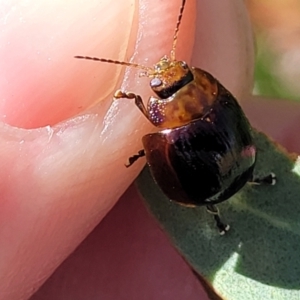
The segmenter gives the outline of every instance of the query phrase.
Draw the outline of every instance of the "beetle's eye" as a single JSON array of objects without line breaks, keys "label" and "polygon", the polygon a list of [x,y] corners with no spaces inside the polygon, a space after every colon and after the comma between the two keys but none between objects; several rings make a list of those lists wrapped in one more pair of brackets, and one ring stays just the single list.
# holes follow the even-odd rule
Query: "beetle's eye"
[{"label": "beetle's eye", "polygon": [[162,85],[162,81],[158,78],[153,78],[150,83],[150,86],[153,88],[158,87]]},{"label": "beetle's eye", "polygon": [[186,68],[187,70],[188,66],[186,62],[182,62],[181,65],[185,70]]}]

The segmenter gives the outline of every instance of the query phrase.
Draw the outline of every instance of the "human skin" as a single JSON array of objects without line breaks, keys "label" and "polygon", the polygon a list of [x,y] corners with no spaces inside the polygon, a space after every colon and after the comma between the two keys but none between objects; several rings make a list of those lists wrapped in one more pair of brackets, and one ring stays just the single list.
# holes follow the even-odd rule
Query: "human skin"
[{"label": "human skin", "polygon": [[[74,1],[70,2],[42,0],[38,1],[7,1],[2,5],[1,40],[0,54],[2,58],[0,85],[1,89],[0,114],[1,161],[0,234],[0,296],[4,299],[24,299],[34,292],[105,216],[130,184],[144,164],[143,159],[128,170],[123,166],[129,156],[141,149],[141,136],[153,129],[129,100],[118,100],[112,104],[112,93],[119,87],[139,93],[146,99],[150,92],[147,79],[138,77],[138,70],[132,69],[124,74],[124,68],[112,65],[73,59],[74,55],[86,55],[125,60],[133,58],[135,62],[150,65],[169,52],[180,1],[114,1]],[[239,100],[248,99],[252,85],[253,55],[251,35],[243,5],[238,1],[198,1],[198,12],[195,7],[195,1],[188,1],[178,41],[177,57],[205,69],[215,75]],[[194,32],[196,28],[197,36],[194,45]]]}]

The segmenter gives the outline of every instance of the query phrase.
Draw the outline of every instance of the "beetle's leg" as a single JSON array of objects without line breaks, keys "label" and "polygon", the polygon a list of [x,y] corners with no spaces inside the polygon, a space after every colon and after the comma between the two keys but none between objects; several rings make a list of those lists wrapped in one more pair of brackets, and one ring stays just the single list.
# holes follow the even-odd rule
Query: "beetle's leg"
[{"label": "beetle's leg", "polygon": [[129,99],[133,99],[135,100],[135,104],[144,115],[148,120],[148,113],[146,107],[145,107],[143,102],[141,96],[135,94],[130,92],[126,93],[127,92],[122,92],[121,90],[117,90],[114,95],[114,98],[118,99],[123,98]]},{"label": "beetle's leg", "polygon": [[221,220],[219,213],[219,211],[216,205],[207,205],[206,208],[207,208],[207,212],[213,215],[214,219],[219,230],[220,235],[224,235],[230,228],[231,227],[227,224],[224,224]]},{"label": "beetle's leg", "polygon": [[140,158],[144,156],[145,156],[145,151],[143,150],[141,150],[137,153],[139,154],[134,155],[129,158],[129,163],[124,165],[128,168],[129,167],[136,161]]},{"label": "beetle's leg", "polygon": [[276,183],[276,175],[274,173],[270,173],[270,174],[264,177],[260,178],[253,178],[248,182],[249,184],[258,185],[275,185]]}]

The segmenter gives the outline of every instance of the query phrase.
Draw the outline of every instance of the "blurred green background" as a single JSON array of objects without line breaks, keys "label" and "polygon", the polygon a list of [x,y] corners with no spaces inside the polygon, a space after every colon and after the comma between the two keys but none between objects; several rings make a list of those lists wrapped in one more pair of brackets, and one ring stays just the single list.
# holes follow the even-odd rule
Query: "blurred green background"
[{"label": "blurred green background", "polygon": [[300,5],[300,0],[247,0],[246,3],[248,7],[254,28],[254,32],[256,39],[256,55],[255,78],[254,94],[288,99],[300,101]]}]

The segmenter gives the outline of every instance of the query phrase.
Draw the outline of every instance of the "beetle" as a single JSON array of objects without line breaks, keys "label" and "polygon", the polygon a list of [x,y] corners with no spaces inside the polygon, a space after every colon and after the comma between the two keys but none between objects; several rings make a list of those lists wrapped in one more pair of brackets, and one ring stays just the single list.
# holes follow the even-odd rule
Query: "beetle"
[{"label": "beetle", "polygon": [[150,97],[146,108],[141,97],[135,93],[118,90],[114,95],[115,99],[125,98],[134,99],[135,104],[146,118],[160,130],[154,133],[145,135],[142,139],[144,148],[130,158],[126,167],[130,167],[138,159],[145,156],[154,180],[169,199],[187,206],[206,206],[208,212],[214,216],[215,222],[220,234],[224,234],[229,230],[229,226],[222,221],[216,204],[227,200],[242,188],[246,183],[275,185],[277,177],[272,173],[265,177],[255,179],[253,175],[257,156],[257,152],[252,135],[252,128],[242,109],[232,94],[217,80],[209,73],[201,69],[188,66],[186,62],[175,60],[175,52],[179,28],[183,14],[186,0],[182,0],[173,40],[173,45],[170,56],[164,56],[152,68],[132,63],[100,58],[84,56],[75,56],[75,58],[92,60],[111,63],[140,68],[145,71],[140,75],[150,77],[150,87],[157,97]]}]

